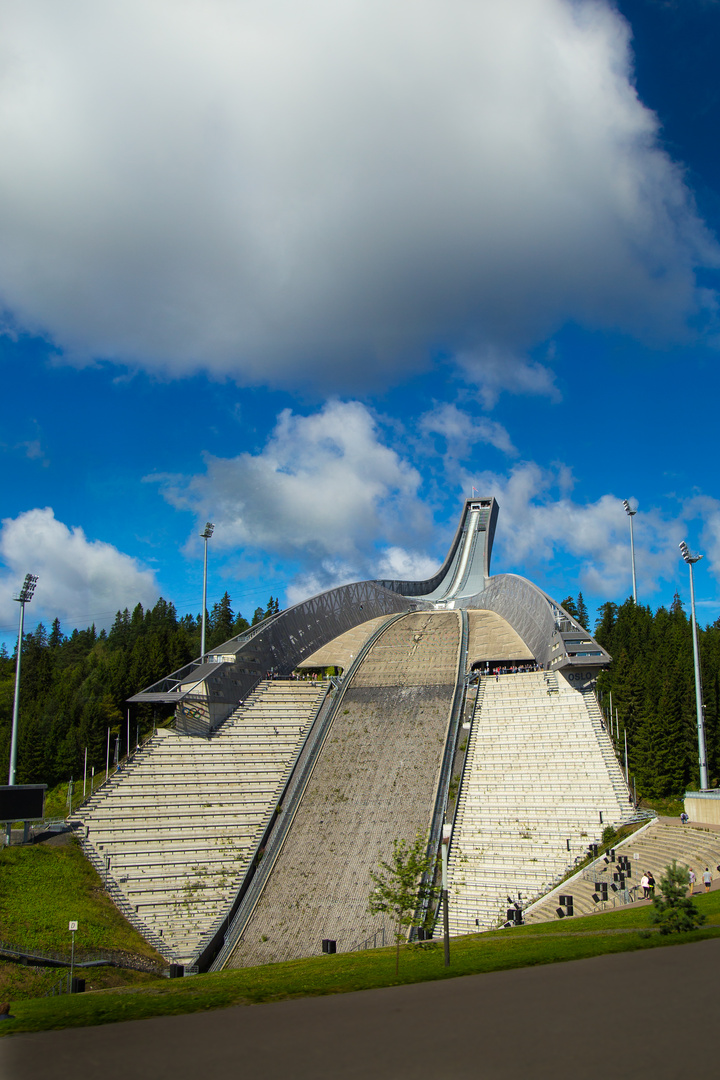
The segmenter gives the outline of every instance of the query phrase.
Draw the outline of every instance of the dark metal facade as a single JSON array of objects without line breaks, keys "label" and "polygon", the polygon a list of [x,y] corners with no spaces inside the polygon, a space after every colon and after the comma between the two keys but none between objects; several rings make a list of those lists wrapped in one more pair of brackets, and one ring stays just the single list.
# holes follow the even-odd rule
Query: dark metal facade
[{"label": "dark metal facade", "polygon": [[[132,703],[154,701],[176,704],[176,729],[193,734],[208,733],[220,724],[270,670],[279,675],[289,675],[300,662],[339,635],[370,619],[432,606],[387,589],[374,580],[339,587],[311,598],[284,611],[244,634],[225,642],[207,655],[216,662],[209,666],[197,660],[129,699]],[[195,672],[203,672],[200,679]]]},{"label": "dark metal facade", "polygon": [[483,609],[495,611],[517,631],[539,664],[550,670],[562,670],[573,682],[588,683],[611,658],[569,614],[526,578],[511,574],[488,577],[499,504],[492,498],[467,499],[450,552],[437,574],[424,581],[406,582],[390,580],[358,582],[324,592],[284,611],[217,647],[202,660],[197,660],[129,699],[133,702],[163,702],[176,704],[176,729],[191,734],[208,734],[222,723],[268,672],[288,676],[304,659],[342,633],[372,618],[423,608],[429,610],[446,608]]}]

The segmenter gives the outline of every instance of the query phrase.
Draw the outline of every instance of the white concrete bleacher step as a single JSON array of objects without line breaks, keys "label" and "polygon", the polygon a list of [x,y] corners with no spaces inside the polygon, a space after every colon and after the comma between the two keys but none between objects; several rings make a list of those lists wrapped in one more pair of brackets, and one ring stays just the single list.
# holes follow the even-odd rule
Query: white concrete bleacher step
[{"label": "white concrete bleacher step", "polygon": [[80,810],[84,849],[101,873],[105,874],[109,857],[109,876],[123,901],[123,907],[150,940],[161,941],[177,962],[189,962],[200,939],[228,906],[266,825],[277,809],[277,800],[330,684],[319,681],[264,681],[209,740],[168,732],[154,739]]},{"label": "white concrete bleacher step", "polygon": [[605,824],[619,824],[633,816],[627,788],[609,738],[581,692],[573,689],[560,674],[548,682],[545,673],[535,672],[486,678],[473,719],[450,856],[451,933],[461,933],[492,928],[504,919],[509,897],[524,901],[544,893],[602,831]]},{"label": "white concrete bleacher step", "polygon": [[[713,875],[717,877],[717,866],[720,862],[720,833],[699,826],[674,824],[657,818],[636,834],[616,845],[616,855],[626,855],[630,860],[632,871],[628,884],[629,888],[638,887],[644,871],[650,871],[658,882],[666,867],[674,860],[679,864],[693,868],[699,883],[704,866],[709,865]],[[605,863],[605,858],[601,857],[577,877],[566,882],[529,909],[525,916],[528,923],[546,921],[557,919],[558,891],[573,895],[574,916],[590,914],[620,906],[625,902],[619,890],[612,891],[612,874],[618,870],[618,861]],[[605,881],[609,884],[607,904],[593,900],[596,881]]]}]

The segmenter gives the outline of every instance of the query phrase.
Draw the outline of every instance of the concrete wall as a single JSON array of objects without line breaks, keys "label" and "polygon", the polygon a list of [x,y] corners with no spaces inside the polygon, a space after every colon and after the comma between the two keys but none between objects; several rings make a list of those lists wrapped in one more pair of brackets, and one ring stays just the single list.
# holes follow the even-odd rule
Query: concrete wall
[{"label": "concrete wall", "polygon": [[720,825],[720,791],[704,793],[686,793],[684,802],[685,810],[691,822],[697,822],[716,825]]}]

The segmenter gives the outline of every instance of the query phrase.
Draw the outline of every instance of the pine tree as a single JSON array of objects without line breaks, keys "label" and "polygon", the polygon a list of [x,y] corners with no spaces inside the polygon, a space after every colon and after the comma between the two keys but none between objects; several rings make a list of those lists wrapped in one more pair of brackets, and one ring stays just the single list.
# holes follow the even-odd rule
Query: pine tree
[{"label": "pine tree", "polygon": [[48,640],[48,644],[50,648],[55,649],[62,644],[63,638],[59,619],[55,618],[52,623],[51,630]]},{"label": "pine tree", "polygon": [[233,636],[234,614],[232,610],[230,597],[227,590],[220,600],[213,607],[209,621],[208,648],[215,648]]},{"label": "pine tree", "polygon": [[661,935],[695,930],[705,921],[705,915],[700,913],[696,906],[687,894],[689,883],[688,867],[680,866],[674,861],[667,867],[659,882],[659,894],[653,897],[653,909],[651,913],[651,921],[659,925]]}]

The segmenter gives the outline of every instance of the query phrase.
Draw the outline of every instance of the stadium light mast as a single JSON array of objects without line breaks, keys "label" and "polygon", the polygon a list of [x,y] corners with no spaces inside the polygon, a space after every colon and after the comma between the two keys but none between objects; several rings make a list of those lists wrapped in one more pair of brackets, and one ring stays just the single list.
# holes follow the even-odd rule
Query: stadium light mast
[{"label": "stadium light mast", "polygon": [[638,510],[632,508],[627,500],[623,500],[623,505],[626,512],[629,517],[630,521],[631,553],[633,592],[633,601],[637,604],[636,574],[635,563],[633,524],[633,518]]},{"label": "stadium light mast", "polygon": [[19,695],[21,668],[21,662],[25,604],[31,602],[38,578],[34,575],[27,574],[18,596],[12,598],[20,604],[20,614],[16,666],[12,727],[8,785],[13,786],[15,783],[19,710]]},{"label": "stadium light mast", "polygon": [[204,540],[204,560],[203,583],[203,600],[201,630],[201,659],[204,659],[205,651],[206,629],[207,586],[207,570],[208,548],[208,541],[212,536],[214,529],[214,523],[206,522],[205,529],[201,536]]},{"label": "stadium light mast", "polygon": [[682,557],[689,567],[691,600],[691,614],[693,645],[698,739],[700,782],[700,787],[702,791],[708,788],[708,777],[704,722],[704,712],[699,655],[696,618],[693,573],[693,565],[704,557],[689,550],[684,540],[679,545]]}]

